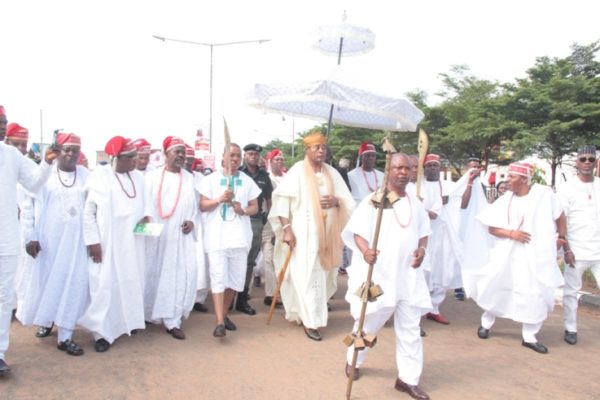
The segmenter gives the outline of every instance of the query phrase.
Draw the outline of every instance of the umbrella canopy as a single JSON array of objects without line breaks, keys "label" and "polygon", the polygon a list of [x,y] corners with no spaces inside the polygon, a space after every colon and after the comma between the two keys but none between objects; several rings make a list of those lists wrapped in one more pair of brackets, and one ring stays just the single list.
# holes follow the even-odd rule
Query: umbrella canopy
[{"label": "umbrella canopy", "polygon": [[419,109],[406,98],[394,98],[382,96],[363,90],[350,87],[331,80],[321,80],[292,86],[256,84],[250,102],[252,106],[265,110],[278,112],[289,115],[324,120],[328,119],[332,104],[333,108],[332,121],[340,125],[395,131],[416,131],[417,126],[424,116],[423,112]]},{"label": "umbrella canopy", "polygon": [[341,57],[341,55],[350,56],[363,54],[373,49],[375,40],[375,34],[369,29],[351,25],[345,24],[330,26],[321,26],[319,29],[319,38],[313,46],[313,48],[322,52],[327,55]]}]

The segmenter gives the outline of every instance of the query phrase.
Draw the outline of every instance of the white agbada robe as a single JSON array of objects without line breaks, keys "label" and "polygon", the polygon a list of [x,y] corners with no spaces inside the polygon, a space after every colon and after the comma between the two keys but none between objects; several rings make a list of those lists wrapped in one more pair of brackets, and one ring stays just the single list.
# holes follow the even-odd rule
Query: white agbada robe
[{"label": "white agbada robe", "polygon": [[449,196],[447,207],[449,221],[454,227],[458,227],[459,238],[462,248],[463,260],[455,263],[454,278],[450,286],[458,288],[463,287],[467,296],[472,297],[471,293],[475,290],[473,281],[468,280],[472,273],[480,268],[488,262],[490,250],[494,242],[494,238],[490,235],[488,229],[475,217],[489,204],[482,188],[480,178],[476,177],[472,182],[471,195],[467,208],[461,209],[462,196],[466,192],[470,169],[458,180]]},{"label": "white agbada robe", "polygon": [[51,171],[51,166],[43,160],[39,167],[28,161],[15,147],[6,145],[4,142],[0,142],[0,194],[0,220],[2,224],[0,231],[0,359],[4,359],[5,354],[9,344],[9,331],[12,315],[15,284],[15,277],[18,266],[17,255],[21,252],[19,237],[19,223],[17,207],[17,184],[21,184],[31,192],[37,191],[46,181]]},{"label": "white agbada robe", "polygon": [[511,230],[521,230],[531,234],[531,241],[527,244],[506,238],[497,238],[491,251],[488,263],[472,273],[471,279],[475,284],[476,291],[471,292],[474,299],[480,307],[497,317],[501,317],[528,324],[542,323],[554,306],[554,291],[563,284],[563,279],[557,263],[556,236],[556,222],[562,212],[558,198],[550,188],[534,184],[526,196],[517,196],[508,191],[476,217],[487,227],[494,227]]},{"label": "white agbada robe", "polygon": [[[431,233],[428,215],[420,201],[413,194],[408,194],[394,203],[392,208],[383,211],[379,236],[377,261],[373,269],[372,282],[380,286],[383,293],[376,301],[367,303],[366,314],[363,329],[367,334],[375,335],[393,314],[396,340],[396,362],[398,370],[398,377],[408,384],[414,385],[418,384],[423,364],[423,352],[419,324],[421,315],[430,310],[432,306],[423,268],[412,268],[413,253],[419,246],[419,240]],[[343,241],[357,256],[353,257],[351,268],[348,269],[348,289],[345,298],[350,304],[351,314],[355,320],[354,331],[358,330],[358,325],[362,304],[356,292],[367,279],[368,267],[355,241],[355,235],[361,236],[372,246],[378,211],[369,203],[371,198],[365,198],[356,209],[342,234]],[[358,352],[357,367],[361,366],[365,359],[368,348]],[[348,365],[352,362],[354,349],[351,345],[346,354]]]},{"label": "white agbada robe", "polygon": [[[196,229],[184,236],[181,228],[184,221],[198,222],[197,215],[199,206],[196,200],[193,176],[183,168],[180,174],[165,171],[161,197],[163,214],[168,214],[176,204],[173,215],[164,219],[160,217],[157,202],[163,168],[158,168],[149,172],[145,177],[146,202],[144,215],[151,217],[151,222],[164,224],[161,235],[157,237],[148,237],[146,242],[147,250],[147,260],[144,293],[145,316],[147,320],[155,322],[163,321],[168,329],[179,327],[182,318],[187,318],[195,301],[197,284]],[[181,175],[181,185],[179,189]]]},{"label": "white agbada robe", "polygon": [[458,229],[453,225],[453,221],[449,216],[449,211],[443,203],[442,197],[449,195],[453,188],[453,184],[449,181],[424,181],[424,190],[426,198],[433,197],[440,199],[441,207],[431,210],[439,214],[436,219],[430,220],[432,232],[428,240],[427,253],[424,263],[425,270],[429,272],[428,282],[431,291],[435,286],[444,289],[444,290],[454,288],[453,284],[455,281],[455,263],[462,264],[462,244],[458,236]]},{"label": "white agbada robe", "polygon": [[[145,329],[143,294],[143,286],[145,259],[145,238],[133,234],[135,226],[144,217],[144,181],[142,175],[135,171],[130,171],[131,182],[127,174],[119,173],[120,184],[112,168],[108,166],[98,166],[89,177],[86,187],[88,194],[85,205],[84,224],[84,237],[86,246],[100,243],[102,251],[102,263],[95,263],[88,257],[90,303],[84,314],[79,320],[79,324],[93,333],[96,339],[103,338],[110,343],[123,334],[129,334],[133,329]],[[125,191],[132,197],[135,193],[135,198],[128,197]]]},{"label": "white agbada robe", "polygon": [[360,166],[348,172],[348,177],[352,196],[358,205],[364,198],[373,193],[383,184],[384,173],[375,169],[369,172],[362,170],[364,169]]},{"label": "white agbada robe", "polygon": [[[307,183],[304,168],[304,161],[298,161],[287,173],[273,194],[269,219],[276,236],[274,259],[277,274],[282,267],[289,248],[282,240],[283,232],[279,217],[289,218],[296,240],[296,246],[291,256],[286,275],[281,287],[281,296],[286,313],[285,319],[298,323],[302,322],[306,328],[313,329],[326,326],[328,314],[327,301],[336,291],[337,267],[327,271],[321,267],[318,253],[319,247],[318,238],[312,206],[312,200],[308,198]],[[350,214],[354,208],[355,202],[340,174],[332,167],[324,163],[322,168],[327,168],[333,182],[333,195],[344,204]],[[327,195],[327,186],[324,179],[317,179],[320,195]],[[337,210],[329,209],[323,211],[329,215]]]},{"label": "white agbada robe", "polygon": [[[76,166],[76,172],[59,172],[56,164],[46,184],[34,197],[33,217],[24,214],[23,223],[30,222],[25,228],[27,241],[38,241],[41,249],[32,266],[31,280],[27,286],[24,302],[17,310],[17,318],[25,325],[34,325],[49,327],[53,324],[68,330],[73,330],[89,302],[87,251],[83,236],[83,214],[85,199],[85,185],[89,172],[82,166]],[[62,182],[69,185],[74,181],[73,187],[65,187]]]}]

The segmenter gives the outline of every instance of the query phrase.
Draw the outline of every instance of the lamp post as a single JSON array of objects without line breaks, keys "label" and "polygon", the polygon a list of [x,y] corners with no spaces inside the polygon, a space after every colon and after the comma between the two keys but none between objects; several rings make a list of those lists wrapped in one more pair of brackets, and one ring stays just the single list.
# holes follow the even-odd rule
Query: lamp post
[{"label": "lamp post", "polygon": [[196,45],[210,47],[210,67],[209,106],[209,151],[212,152],[212,130],[213,86],[213,48],[218,47],[241,44],[257,43],[260,44],[270,41],[271,39],[250,40],[242,41],[226,42],[212,43],[200,42],[170,38],[156,35],[152,35],[155,39],[163,41],[170,41]]}]

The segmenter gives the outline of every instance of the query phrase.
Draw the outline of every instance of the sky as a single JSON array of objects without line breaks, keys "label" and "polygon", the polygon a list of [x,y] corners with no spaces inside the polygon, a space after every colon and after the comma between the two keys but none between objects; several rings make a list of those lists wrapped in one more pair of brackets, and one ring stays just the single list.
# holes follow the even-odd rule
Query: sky
[{"label": "sky", "polygon": [[[209,119],[210,47],[156,40],[151,35],[208,43],[271,39],[267,42],[215,47],[213,54],[213,121],[212,138],[214,153],[220,153],[223,141],[223,117],[227,120],[232,140],[242,145],[252,142],[264,144],[276,138],[289,142],[295,134],[316,125],[314,121],[268,113],[249,106],[248,101],[255,83],[294,83],[339,76],[352,86],[391,96],[400,96],[419,88],[430,94],[429,102],[436,102],[434,94],[442,88],[439,73],[448,72],[452,65],[466,64],[478,78],[506,82],[523,77],[539,56],[566,57],[573,43],[587,44],[600,39],[597,17],[600,13],[600,3],[581,0],[559,1],[468,1],[464,0],[380,1],[305,0],[301,1],[241,1],[125,0],[81,1],[5,0],[0,3],[0,47],[2,51],[0,103],[6,107],[8,119],[29,128],[31,141],[50,141],[53,129],[62,129],[82,136],[82,149],[93,162],[96,150],[101,150],[110,137],[117,135],[133,138],[145,137],[158,149],[167,135],[180,136],[191,144],[198,128],[208,137]],[[343,58],[339,67],[336,58],[313,50],[320,26],[340,25],[345,11],[348,24],[370,29],[376,36],[374,50],[362,55]]]}]

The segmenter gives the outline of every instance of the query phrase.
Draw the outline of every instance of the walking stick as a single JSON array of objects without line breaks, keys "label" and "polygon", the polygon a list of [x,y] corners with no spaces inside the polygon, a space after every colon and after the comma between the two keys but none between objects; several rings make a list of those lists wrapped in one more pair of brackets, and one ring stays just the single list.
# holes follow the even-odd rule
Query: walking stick
[{"label": "walking stick", "polygon": [[[383,293],[380,287],[372,282],[372,277],[374,264],[369,264],[367,279],[357,293],[361,297],[362,306],[357,331],[349,335],[344,339],[344,343],[348,346],[354,345],[354,350],[351,368],[347,384],[346,399],[350,400],[354,374],[356,367],[358,352],[362,350],[366,347],[373,347],[376,343],[377,338],[373,335],[366,335],[363,329],[367,305],[369,301],[376,301],[376,298]],[[388,136],[384,138],[383,150],[386,152],[386,163],[383,183],[380,189],[373,196],[371,200],[372,205],[378,209],[376,224],[372,244],[372,249],[377,250],[380,228],[384,209],[392,206],[388,199],[388,192],[387,185],[389,177],[389,172],[392,153],[396,151],[389,141]]]},{"label": "walking stick", "polygon": [[420,127],[418,138],[418,167],[416,187],[416,195],[422,202],[423,198],[421,195],[422,184],[424,176],[424,165],[425,159],[427,155],[429,143],[427,133]]},{"label": "walking stick", "polygon": [[289,249],[283,265],[278,275],[278,279],[277,283],[272,299],[267,321],[267,325],[269,325],[271,321],[276,304],[280,291],[281,286],[286,273],[286,271],[290,261],[292,253],[292,246]]}]

